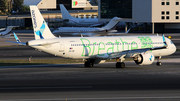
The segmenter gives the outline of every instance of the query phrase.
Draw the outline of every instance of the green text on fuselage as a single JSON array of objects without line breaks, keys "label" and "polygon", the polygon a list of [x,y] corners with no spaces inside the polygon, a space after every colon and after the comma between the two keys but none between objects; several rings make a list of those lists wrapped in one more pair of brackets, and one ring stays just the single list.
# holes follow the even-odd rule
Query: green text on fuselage
[{"label": "green text on fuselage", "polygon": [[[152,44],[145,45],[141,43],[143,43],[152,42],[151,38],[149,37],[138,37],[139,41],[140,39],[141,45],[141,47],[138,47],[138,43],[134,40],[133,39],[129,39],[128,42],[123,40],[124,39],[120,38],[114,39],[114,41],[112,40],[104,42],[105,41],[96,42],[92,42],[88,39],[86,38],[82,38],[80,39],[83,45],[83,51],[81,56],[94,56],[92,55],[104,56],[105,54],[110,55],[110,53],[111,53],[127,50],[132,50],[140,48],[148,48],[152,47]],[[132,42],[129,42],[130,41]]]}]

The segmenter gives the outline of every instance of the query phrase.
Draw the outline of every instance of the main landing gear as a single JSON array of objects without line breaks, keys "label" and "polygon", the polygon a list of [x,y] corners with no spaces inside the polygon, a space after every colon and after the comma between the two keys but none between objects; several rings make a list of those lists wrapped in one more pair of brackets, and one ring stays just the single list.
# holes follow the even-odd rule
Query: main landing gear
[{"label": "main landing gear", "polygon": [[160,55],[158,58],[157,56],[157,61],[156,65],[159,66],[163,65],[162,64],[160,61],[161,57]]},{"label": "main landing gear", "polygon": [[[117,63],[116,64],[116,68],[125,68],[125,63],[123,61],[126,59],[116,59]],[[119,61],[120,61],[120,62],[119,63]]]},{"label": "main landing gear", "polygon": [[94,61],[96,60],[92,59],[86,59],[88,60],[84,63],[84,67],[93,67],[94,65]]},{"label": "main landing gear", "polygon": [[116,64],[116,68],[125,68],[125,63],[123,62],[117,62]]}]

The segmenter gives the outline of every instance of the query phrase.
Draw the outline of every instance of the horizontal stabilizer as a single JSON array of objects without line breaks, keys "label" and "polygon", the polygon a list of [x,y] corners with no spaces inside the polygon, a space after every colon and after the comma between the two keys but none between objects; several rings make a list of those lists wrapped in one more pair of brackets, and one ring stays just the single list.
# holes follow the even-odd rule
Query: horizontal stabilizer
[{"label": "horizontal stabilizer", "polygon": [[8,42],[13,43],[17,43],[21,45],[26,45],[26,43],[25,42],[21,42],[9,41],[5,41]]},{"label": "horizontal stabilizer", "polygon": [[26,43],[25,42],[21,42],[15,33],[13,32],[15,38],[17,43],[21,44],[22,45],[26,45]]},{"label": "horizontal stabilizer", "polygon": [[21,45],[26,45],[26,42],[21,42],[15,33],[13,31],[14,35],[14,36],[16,40],[16,42],[14,41],[5,41],[8,42],[13,43],[17,43]]}]

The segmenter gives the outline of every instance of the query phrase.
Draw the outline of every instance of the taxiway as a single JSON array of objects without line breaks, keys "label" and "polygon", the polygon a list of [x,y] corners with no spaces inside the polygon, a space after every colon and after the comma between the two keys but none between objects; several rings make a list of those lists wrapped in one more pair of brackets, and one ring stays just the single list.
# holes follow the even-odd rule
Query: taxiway
[{"label": "taxiway", "polygon": [[[31,65],[23,66],[0,66],[0,101],[64,101],[115,101],[123,100],[132,101],[145,101],[149,100],[176,101],[180,99],[180,60],[180,53],[178,50],[175,54],[162,58],[167,58],[162,60],[162,66],[156,66],[154,62],[152,65],[146,66],[138,66],[132,61],[125,62],[126,64],[126,68],[120,69],[115,68],[115,63],[111,62],[96,65],[92,68],[85,68],[83,64],[63,64],[39,65],[29,66]],[[54,56],[43,53],[28,47],[22,46],[17,46],[17,44],[11,44],[4,41],[15,41],[14,38],[8,38],[6,39],[1,39],[0,56],[0,60],[8,59],[6,60],[19,59],[26,59],[31,56],[35,59],[41,59],[60,58]],[[33,34],[31,33],[26,34],[22,33],[18,33],[21,41],[25,42],[33,39]],[[179,35],[175,34],[172,40],[178,48],[180,45]]]},{"label": "taxiway", "polygon": [[24,101],[44,101],[42,100],[51,101],[63,101],[67,99],[67,101],[104,101],[133,100],[137,101],[152,100],[161,100],[166,101],[171,100],[171,101],[180,99],[180,79],[180,59],[168,59],[162,60],[162,66],[156,66],[155,63],[149,66],[140,66],[136,65],[133,61],[126,62],[126,68],[120,69],[115,68],[115,63],[110,62],[103,64],[99,64],[92,68],[87,68],[83,67],[83,64],[64,64],[52,65],[30,66],[10,66],[0,67],[0,100],[7,101],[11,100]]}]

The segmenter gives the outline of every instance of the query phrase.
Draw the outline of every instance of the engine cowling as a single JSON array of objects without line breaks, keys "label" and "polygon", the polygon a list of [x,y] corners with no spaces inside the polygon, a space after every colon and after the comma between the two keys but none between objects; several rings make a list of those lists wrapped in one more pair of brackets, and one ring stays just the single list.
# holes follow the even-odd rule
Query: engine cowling
[{"label": "engine cowling", "polygon": [[138,54],[138,55],[134,57],[134,60],[137,65],[149,65],[153,63],[155,58],[153,54],[150,52],[146,53],[144,53]]}]

